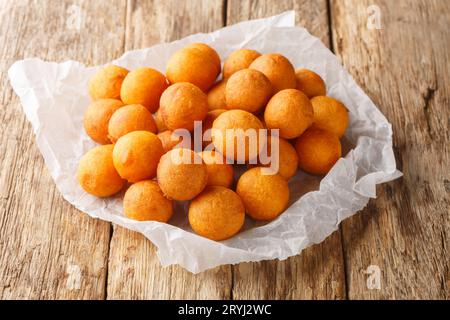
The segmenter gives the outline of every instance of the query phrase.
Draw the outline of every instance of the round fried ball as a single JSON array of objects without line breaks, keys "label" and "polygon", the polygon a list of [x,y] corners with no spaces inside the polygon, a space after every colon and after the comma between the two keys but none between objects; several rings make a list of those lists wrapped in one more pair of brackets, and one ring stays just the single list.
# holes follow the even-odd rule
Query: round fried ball
[{"label": "round fried ball", "polygon": [[120,191],[127,182],[121,178],[117,172],[113,164],[113,144],[108,145],[98,146],[86,153],[80,160],[77,172],[77,178],[81,187],[87,192],[98,197],[108,197]]},{"label": "round fried ball", "polygon": [[140,104],[147,108],[152,113],[158,109],[161,95],[168,86],[166,79],[160,72],[154,69],[145,67],[142,67],[130,72],[125,78],[123,82],[120,95],[122,100],[125,104]]},{"label": "round fried ball", "polygon": [[[271,167],[275,168],[278,167],[278,174],[284,178],[289,179],[295,175],[297,171],[298,165],[298,158],[296,150],[289,142],[284,139],[275,137],[267,136],[267,154],[268,158],[260,165],[266,167]],[[272,145],[272,139],[278,142],[278,153],[273,152]],[[259,160],[261,161],[265,159]],[[269,161],[269,163],[266,162]]]},{"label": "round fried ball", "polygon": [[223,113],[227,111],[226,109],[216,109],[208,112],[202,124],[202,141],[203,147],[205,147],[211,143],[211,131],[213,123],[218,116]]},{"label": "round fried ball", "polygon": [[190,48],[195,48],[199,50],[209,57],[210,60],[215,64],[218,69],[218,73],[220,73],[221,69],[221,60],[217,52],[211,47],[204,43],[193,43],[191,44],[186,46],[185,48],[189,49]]},{"label": "round fried ball", "polygon": [[262,172],[262,168],[256,167],[245,172],[238,181],[236,191],[243,201],[247,214],[252,218],[256,220],[272,220],[279,216],[287,207],[289,199],[289,190],[287,181],[278,174],[270,175],[264,175]]},{"label": "round fried ball", "polygon": [[266,125],[269,129],[279,129],[279,133],[280,137],[287,139],[295,138],[301,135],[306,129],[312,125],[314,116],[313,112],[313,108],[310,101],[305,94],[298,90],[294,89],[285,89],[273,96],[267,105],[264,113],[264,117]]},{"label": "round fried ball", "polygon": [[259,142],[259,130],[264,129],[263,125],[255,115],[243,110],[229,110],[219,115],[213,123],[213,126],[211,134],[213,143],[216,150],[217,150],[227,158],[237,160],[240,162],[248,161],[257,157],[259,153],[261,146]]},{"label": "round fried ball", "polygon": [[157,133],[157,129],[155,121],[151,113],[144,106],[137,104],[125,106],[117,110],[112,116],[109,122],[108,129],[109,137],[112,142],[116,142],[120,137],[130,132],[135,131],[148,131],[153,133]]},{"label": "round fried ball", "polygon": [[114,146],[113,157],[114,165],[120,176],[130,182],[135,182],[148,179],[155,177],[157,165],[164,152],[160,139],[153,133],[146,131],[133,131],[119,138]]},{"label": "round fried ball", "polygon": [[326,94],[326,87],[325,83],[321,77],[316,73],[310,70],[306,69],[298,69],[296,71],[297,85],[297,89],[303,92],[310,99],[316,96],[322,96]]},{"label": "round fried ball", "polygon": [[281,90],[285,89],[296,88],[296,79],[295,72],[294,68],[287,58],[279,54],[263,54],[252,62],[249,68],[257,70],[265,74],[272,84],[275,93]]},{"label": "round fried ball", "polygon": [[201,192],[205,187],[207,183],[207,169],[200,156],[191,150],[184,148],[178,148],[170,151],[162,156],[157,169],[157,179],[160,186],[165,195],[172,199],[180,201],[191,200]]},{"label": "round fried ball", "polygon": [[240,49],[231,53],[224,63],[223,72],[223,78],[227,78],[236,72],[243,69],[249,68],[252,62],[262,54],[254,50],[248,49]]},{"label": "round fried ball", "polygon": [[168,130],[168,129],[164,123],[163,118],[162,120],[161,114],[160,112],[156,112],[154,115],[154,119],[157,127],[158,132],[160,133]]},{"label": "round fried ball", "polygon": [[208,186],[203,192],[192,201],[189,207],[189,211],[188,216],[190,224],[195,233],[212,240],[218,241],[227,239],[238,233],[244,224],[245,216],[245,209],[241,200],[237,194],[231,190],[220,186]]},{"label": "round fried ball", "polygon": [[209,108],[209,110],[222,109],[226,109],[225,90],[227,80],[225,79],[214,85],[214,87],[208,92],[207,96],[207,100]]},{"label": "round fried ball", "polygon": [[185,82],[180,82],[172,85],[165,91],[161,97],[159,113],[168,129],[173,130],[180,128],[183,128],[192,131],[194,127],[194,121],[201,121],[205,118],[208,111],[208,106],[206,94],[193,84]]},{"label": "round fried ball", "polygon": [[96,73],[92,77],[89,82],[88,86],[90,95],[93,100],[104,99],[120,99],[120,93],[122,84],[124,79],[127,75],[129,71],[127,69],[114,65],[108,65],[101,69]]},{"label": "round fried ball", "polygon": [[311,99],[311,103],[313,107],[314,113],[314,121],[313,126],[319,128],[329,131],[337,135],[339,138],[343,136],[348,126],[349,122],[348,110],[346,108],[341,102],[333,98],[326,96],[318,96]]},{"label": "round fried ball", "polygon": [[295,146],[298,155],[299,165],[300,169],[308,173],[320,175],[326,174],[338,160],[341,156],[341,145],[338,137],[334,134],[328,131],[316,128],[310,128],[301,136],[297,140]]},{"label": "round fried ball", "polygon": [[126,192],[123,200],[124,214],[129,218],[140,221],[150,221],[148,220],[163,222],[167,222],[173,214],[173,205],[172,201],[165,197],[156,181],[149,180],[144,180],[131,185]]},{"label": "round fried ball", "polygon": [[87,134],[96,142],[102,144],[107,144],[111,143],[111,142],[108,136],[108,124],[113,113],[124,105],[121,100],[111,99],[100,99],[93,102],[87,109],[84,115],[84,127]]},{"label": "round fried ball", "polygon": [[207,185],[211,185],[227,187],[229,188],[233,182],[233,177],[234,171],[231,165],[226,163],[226,159],[220,154],[214,151],[204,151],[199,154],[206,165],[208,176]]},{"label": "round fried ball", "polygon": [[177,136],[173,135],[173,131],[167,130],[162,132],[157,135],[159,139],[160,139],[165,153],[171,150],[178,144],[182,141],[182,137]]},{"label": "round fried ball", "polygon": [[166,73],[167,78],[172,84],[182,82],[188,82],[195,85],[205,92],[206,92],[211,88],[220,72],[220,68],[217,67],[217,62],[204,50],[194,47],[186,47],[176,52],[169,60],[167,64]]},{"label": "round fried ball", "polygon": [[225,93],[227,109],[239,109],[254,113],[262,109],[267,103],[272,95],[272,91],[273,91],[271,83],[267,77],[262,73],[256,70],[250,69],[243,69],[232,74],[229,78],[226,85]]}]

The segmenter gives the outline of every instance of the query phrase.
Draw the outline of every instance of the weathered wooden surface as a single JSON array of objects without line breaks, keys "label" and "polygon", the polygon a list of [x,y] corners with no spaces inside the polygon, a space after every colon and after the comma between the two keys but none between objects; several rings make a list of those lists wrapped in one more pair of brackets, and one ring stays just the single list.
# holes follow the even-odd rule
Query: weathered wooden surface
[{"label": "weathered wooden surface", "polygon": [[[24,1],[0,1],[0,43],[7,44],[0,47],[0,102],[0,144],[2,148],[0,157],[0,298],[153,299],[176,298],[337,298],[449,298],[449,264],[448,253],[450,176],[449,145],[449,43],[450,4],[442,0],[390,1],[346,0],[326,1],[287,0],[277,1],[261,0],[125,1]],[[173,40],[197,32],[206,32],[243,20],[276,14],[289,9],[296,9],[298,24],[304,25],[337,53],[345,66],[393,124],[396,157],[405,178],[378,188],[379,198],[372,200],[364,211],[344,223],[342,228],[322,243],[306,250],[299,256],[287,260],[224,266],[194,276],[178,267],[162,268],[157,259],[155,247],[141,235],[82,214],[65,202],[56,189],[37,149],[32,131],[22,112],[19,102],[9,86],[5,71],[17,58],[34,57],[58,61],[73,59],[89,64],[105,63],[121,55],[124,51]],[[372,265],[381,270],[381,289],[368,289],[366,269]],[[377,8],[373,4],[379,7],[381,15],[381,30],[367,28],[367,20]]]},{"label": "weathered wooden surface", "polygon": [[[217,299],[230,298],[232,280],[231,267],[226,265],[197,275],[193,275],[177,266],[162,268],[156,255],[156,248],[145,237],[115,225],[111,241],[111,249],[109,259],[107,298],[112,299],[132,298],[137,299]],[[150,46],[162,42],[172,41],[193,33],[212,31],[223,26],[223,1],[128,1],[127,16],[126,39],[125,44],[126,50]]]},{"label": "weathered wooden surface", "polygon": [[[234,266],[233,299],[345,299],[345,285],[344,264],[340,234],[338,230],[322,243],[307,249],[300,255],[288,259],[284,261],[265,261],[257,263],[244,263]],[[254,19],[274,15],[290,9],[296,9],[296,23],[307,27],[313,35],[318,36],[326,45],[330,43],[327,9],[327,1],[302,1],[294,0],[272,1],[250,1],[230,0],[228,4],[227,24],[233,24],[243,20]]]},{"label": "weathered wooden surface", "polygon": [[[0,143],[1,147],[0,162],[0,299],[33,298],[103,299],[105,295],[105,286],[111,224],[93,219],[75,209],[65,201],[56,189],[37,148],[31,127],[22,112],[21,107],[8,82],[6,70],[16,60],[28,57],[39,57],[43,59],[61,61],[69,59],[79,60],[89,64],[105,63],[119,55],[123,50],[124,29],[125,23],[122,14],[112,21],[108,18],[125,9],[125,5],[120,1],[99,4],[89,1],[69,1],[56,3],[48,1],[1,1],[0,6],[0,56],[1,74]],[[102,37],[109,32],[114,32],[114,37]],[[84,15],[78,20],[77,12]]]},{"label": "weathered wooden surface", "polygon": [[[405,173],[403,178],[378,188],[379,198],[370,202],[364,211],[343,223],[343,234],[349,299],[381,298],[425,298],[444,299],[449,297],[449,255],[450,213],[449,198],[450,162],[449,158],[450,82],[450,66],[448,59],[450,52],[450,33],[449,28],[450,6],[448,2],[439,0],[389,1],[348,0],[333,2],[331,11],[334,46],[346,67],[392,123],[394,131],[394,146],[399,169]],[[368,290],[366,284],[367,275],[363,272],[371,265],[379,266],[381,273],[381,290]],[[374,4],[379,6],[381,15],[381,30],[367,28],[368,7]]]}]

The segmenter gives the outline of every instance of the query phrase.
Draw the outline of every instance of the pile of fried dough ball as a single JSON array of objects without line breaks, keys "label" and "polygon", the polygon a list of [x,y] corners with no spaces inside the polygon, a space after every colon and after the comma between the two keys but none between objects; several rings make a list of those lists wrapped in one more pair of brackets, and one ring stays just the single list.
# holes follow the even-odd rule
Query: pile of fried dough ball
[{"label": "pile of fried dough ball", "polygon": [[[325,175],[341,156],[341,139],[349,123],[348,111],[342,103],[326,94],[326,85],[319,75],[308,69],[295,69],[289,60],[281,54],[272,53],[262,54],[254,50],[241,49],[234,52],[225,60],[222,70],[220,57],[214,49],[204,43],[193,43],[179,50],[168,61],[165,75],[155,69],[143,67],[130,71],[115,65],[109,65],[100,70],[89,80],[89,91],[92,101],[84,114],[84,127],[87,134],[100,145],[86,153],[80,160],[77,175],[79,183],[86,192],[98,197],[109,197],[127,188],[123,200],[124,214],[134,220],[168,222],[173,214],[173,201],[189,201],[188,219],[193,231],[204,237],[218,241],[232,237],[242,228],[246,214],[254,220],[270,221],[276,218],[287,208],[289,200],[288,180],[296,174],[298,168],[309,174]],[[262,174],[262,168],[268,164],[246,165],[247,170],[234,182],[234,166],[225,162],[225,158],[248,162],[258,156],[247,145],[242,160],[236,150],[227,154],[228,136],[214,133],[249,128],[256,129],[279,129],[279,172],[272,175]],[[213,128],[211,139],[215,148],[197,153],[181,144],[172,134],[174,130],[182,128],[190,131],[194,130],[194,121],[202,121],[204,130]],[[173,162],[173,153],[192,159],[191,163]],[[203,148],[211,142],[203,140]],[[270,138],[267,147],[270,154]],[[223,79],[217,80],[221,72]]]}]

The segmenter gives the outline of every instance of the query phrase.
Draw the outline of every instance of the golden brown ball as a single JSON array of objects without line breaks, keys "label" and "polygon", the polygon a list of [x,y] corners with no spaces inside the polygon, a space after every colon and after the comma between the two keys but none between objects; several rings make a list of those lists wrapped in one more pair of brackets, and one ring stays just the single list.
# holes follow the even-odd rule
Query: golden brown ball
[{"label": "golden brown ball", "polygon": [[296,71],[297,85],[297,89],[303,92],[310,99],[316,96],[322,96],[326,94],[326,87],[325,83],[321,77],[316,73],[310,70],[306,69],[298,69]]},{"label": "golden brown ball", "polygon": [[243,201],[247,214],[252,218],[256,220],[272,220],[279,216],[287,207],[289,199],[289,190],[287,181],[278,174],[270,175],[264,175],[261,167],[256,167],[245,172],[238,181],[236,191]]},{"label": "golden brown ball", "polygon": [[249,68],[252,62],[262,54],[254,50],[248,49],[240,49],[231,53],[224,63],[223,74],[223,78],[227,78],[236,72],[243,69]]},{"label": "golden brown ball", "polygon": [[236,72],[230,76],[227,82],[225,91],[226,103],[227,109],[239,109],[254,113],[255,113],[262,109],[267,103],[272,95],[273,89],[270,81],[264,74],[256,70],[250,69],[243,69]]},{"label": "golden brown ball", "polygon": [[319,175],[326,174],[331,169],[341,156],[341,145],[338,137],[332,133],[328,131],[316,128],[310,128],[301,136],[297,140],[295,146],[298,155],[299,165],[300,169],[308,173]]},{"label": "golden brown ball", "polygon": [[77,172],[77,178],[81,187],[87,192],[98,197],[107,197],[117,193],[122,189],[126,182],[126,181],[121,178],[117,172],[113,164],[113,144],[98,146],[86,153],[80,160]]},{"label": "golden brown ball", "polygon": [[272,84],[275,93],[284,89],[296,88],[296,77],[294,68],[290,62],[287,58],[279,54],[263,54],[252,62],[249,68],[257,70],[265,74]]},{"label": "golden brown ball", "polygon": [[208,146],[211,142],[211,131],[213,123],[218,116],[223,113],[227,111],[226,109],[216,109],[208,112],[202,124],[202,141],[203,147],[204,147]]},{"label": "golden brown ball", "polygon": [[168,129],[173,130],[183,128],[192,131],[194,128],[194,121],[201,121],[205,118],[208,111],[208,106],[206,94],[193,84],[185,82],[180,82],[172,85],[165,91],[161,97],[159,113]]},{"label": "golden brown ball", "polygon": [[233,177],[234,171],[231,165],[226,163],[226,159],[220,154],[214,151],[204,151],[199,154],[206,165],[208,176],[207,185],[223,186],[228,188],[232,185],[233,181]]},{"label": "golden brown ball", "polygon": [[113,113],[124,105],[122,101],[114,99],[99,99],[90,104],[86,111],[84,115],[84,127],[87,134],[96,142],[102,144],[107,144],[111,143],[111,142],[108,136],[108,124]]},{"label": "golden brown ball", "polygon": [[314,113],[314,120],[313,127],[320,128],[329,131],[337,135],[339,138],[343,136],[348,126],[349,122],[348,110],[341,102],[333,98],[326,96],[318,96],[311,99],[311,103],[313,107]]},{"label": "golden brown ball", "polygon": [[114,65],[108,65],[101,69],[93,75],[89,82],[89,94],[93,100],[104,99],[116,99],[120,100],[120,93],[122,84],[129,71],[127,69]]},{"label": "golden brown ball", "polygon": [[155,181],[149,180],[145,180],[133,184],[129,187],[124,196],[123,202],[124,214],[129,218],[140,221],[152,221],[167,222],[173,214],[173,205],[172,201],[165,197],[159,186]]},{"label": "golden brown ball", "polygon": [[[296,150],[293,145],[284,139],[275,137],[267,136],[267,158],[264,159],[264,157],[260,155],[260,160],[261,166],[266,167],[270,167],[274,169],[274,170],[278,168],[278,174],[284,178],[289,179],[295,175],[297,171],[298,165],[298,158]],[[272,148],[272,139],[278,143],[278,152],[275,151],[275,148]]]},{"label": "golden brown ball", "polygon": [[188,48],[193,48],[197,49],[202,52],[207,56],[208,56],[211,61],[215,64],[218,69],[218,73],[222,72],[221,71],[221,61],[220,57],[216,51],[215,49],[204,43],[193,43],[191,44],[186,46],[185,48],[190,49]]},{"label": "golden brown ball", "polygon": [[182,137],[181,137],[174,135],[172,131],[168,130],[162,132],[157,135],[159,139],[160,139],[165,153],[171,150],[176,146],[182,141]]},{"label": "golden brown ball", "polygon": [[108,136],[113,143],[117,141],[121,137],[126,134],[133,131],[148,131],[153,133],[157,133],[157,129],[155,121],[151,113],[144,106],[137,104],[125,106],[117,110],[112,116],[109,122],[108,129]]},{"label": "golden brown ball", "polygon": [[259,141],[259,130],[264,129],[263,125],[255,115],[243,110],[229,110],[219,115],[214,122],[211,134],[213,143],[216,150],[230,159],[238,160],[238,162],[246,162],[257,157],[262,146]]},{"label": "golden brown ball", "polygon": [[209,186],[190,203],[188,216],[190,224],[193,230],[198,234],[209,239],[217,241],[228,239],[240,231],[245,221],[245,211],[243,203],[237,194],[231,190],[220,186]]},{"label": "golden brown ball", "polygon": [[135,182],[148,179],[152,179],[156,174],[156,169],[159,161],[164,152],[160,139],[153,133],[146,131],[133,131],[119,138],[114,146],[113,157],[114,165],[120,176],[130,182]]},{"label": "golden brown ball", "polygon": [[214,85],[209,91],[207,95],[207,99],[209,108],[209,110],[222,109],[226,109],[225,90],[227,80],[225,79],[226,80],[222,80]]},{"label": "golden brown ball", "polygon": [[217,62],[204,50],[194,47],[186,47],[174,53],[167,63],[166,74],[167,78],[172,84],[182,82],[188,82],[195,85],[205,92],[206,92],[211,88],[221,70],[217,66]]},{"label": "golden brown ball", "polygon": [[310,101],[305,94],[298,90],[294,89],[285,89],[273,96],[267,105],[264,113],[264,117],[266,125],[269,129],[279,129],[279,133],[280,137],[287,139],[295,138],[301,135],[306,129],[312,125],[314,116],[313,112],[313,108]]},{"label": "golden brown ball", "polygon": [[125,104],[140,104],[147,108],[153,114],[158,108],[161,95],[168,86],[166,79],[160,72],[154,69],[145,67],[142,67],[130,72],[125,78],[123,82],[120,95],[122,100]]},{"label": "golden brown ball", "polygon": [[163,118],[162,120],[161,114],[160,112],[156,112],[154,115],[154,119],[157,127],[158,132],[160,133],[168,130],[168,129],[164,123]]},{"label": "golden brown ball", "polygon": [[205,187],[207,183],[207,169],[200,156],[191,150],[184,148],[177,148],[166,153],[162,156],[157,169],[157,179],[160,186],[165,195],[172,199],[180,201],[191,200],[201,192]]}]

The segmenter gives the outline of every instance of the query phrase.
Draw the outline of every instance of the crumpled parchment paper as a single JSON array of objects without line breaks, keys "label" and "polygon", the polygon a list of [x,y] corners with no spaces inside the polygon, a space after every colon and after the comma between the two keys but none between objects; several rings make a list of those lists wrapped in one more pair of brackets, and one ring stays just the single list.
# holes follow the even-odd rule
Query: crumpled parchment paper
[{"label": "crumpled parchment paper", "polygon": [[168,59],[177,50],[191,42],[204,42],[215,48],[223,60],[233,51],[240,48],[251,48],[264,53],[279,52],[287,56],[296,68],[303,67],[314,70],[323,77],[327,85],[329,95],[341,100],[349,109],[351,122],[345,136],[344,154],[324,179],[300,173],[290,181],[291,205],[278,219],[264,225],[247,219],[243,231],[231,239],[220,242],[212,241],[194,234],[189,226],[186,215],[186,203],[176,205],[176,212],[169,224],[154,222],[137,222],[123,216],[121,195],[108,199],[99,199],[84,192],[79,186],[75,178],[78,162],[82,155],[95,146],[83,130],[83,114],[90,101],[87,88],[88,79],[101,67],[87,67],[76,61],[67,61],[62,63],[48,62],[37,59],[28,59],[15,62],[8,71],[13,89],[20,98],[23,110],[34,129],[38,146],[58,189],[66,200],[92,217],[99,218],[142,233],[159,248],[157,252],[162,265],[178,264],[194,273],[225,264],[272,259],[283,259],[299,254],[301,250],[315,243],[321,242],[335,230],[340,222],[363,208],[370,198],[375,198],[376,185],[399,177],[392,148],[392,129],[388,121],[340,64],[337,58],[317,38],[310,35],[306,29],[295,26],[295,13],[291,11],[270,18],[248,21],[227,27],[208,34],[196,34],[174,42],[128,52],[113,62],[130,70],[142,66],[153,67],[163,72]]}]

